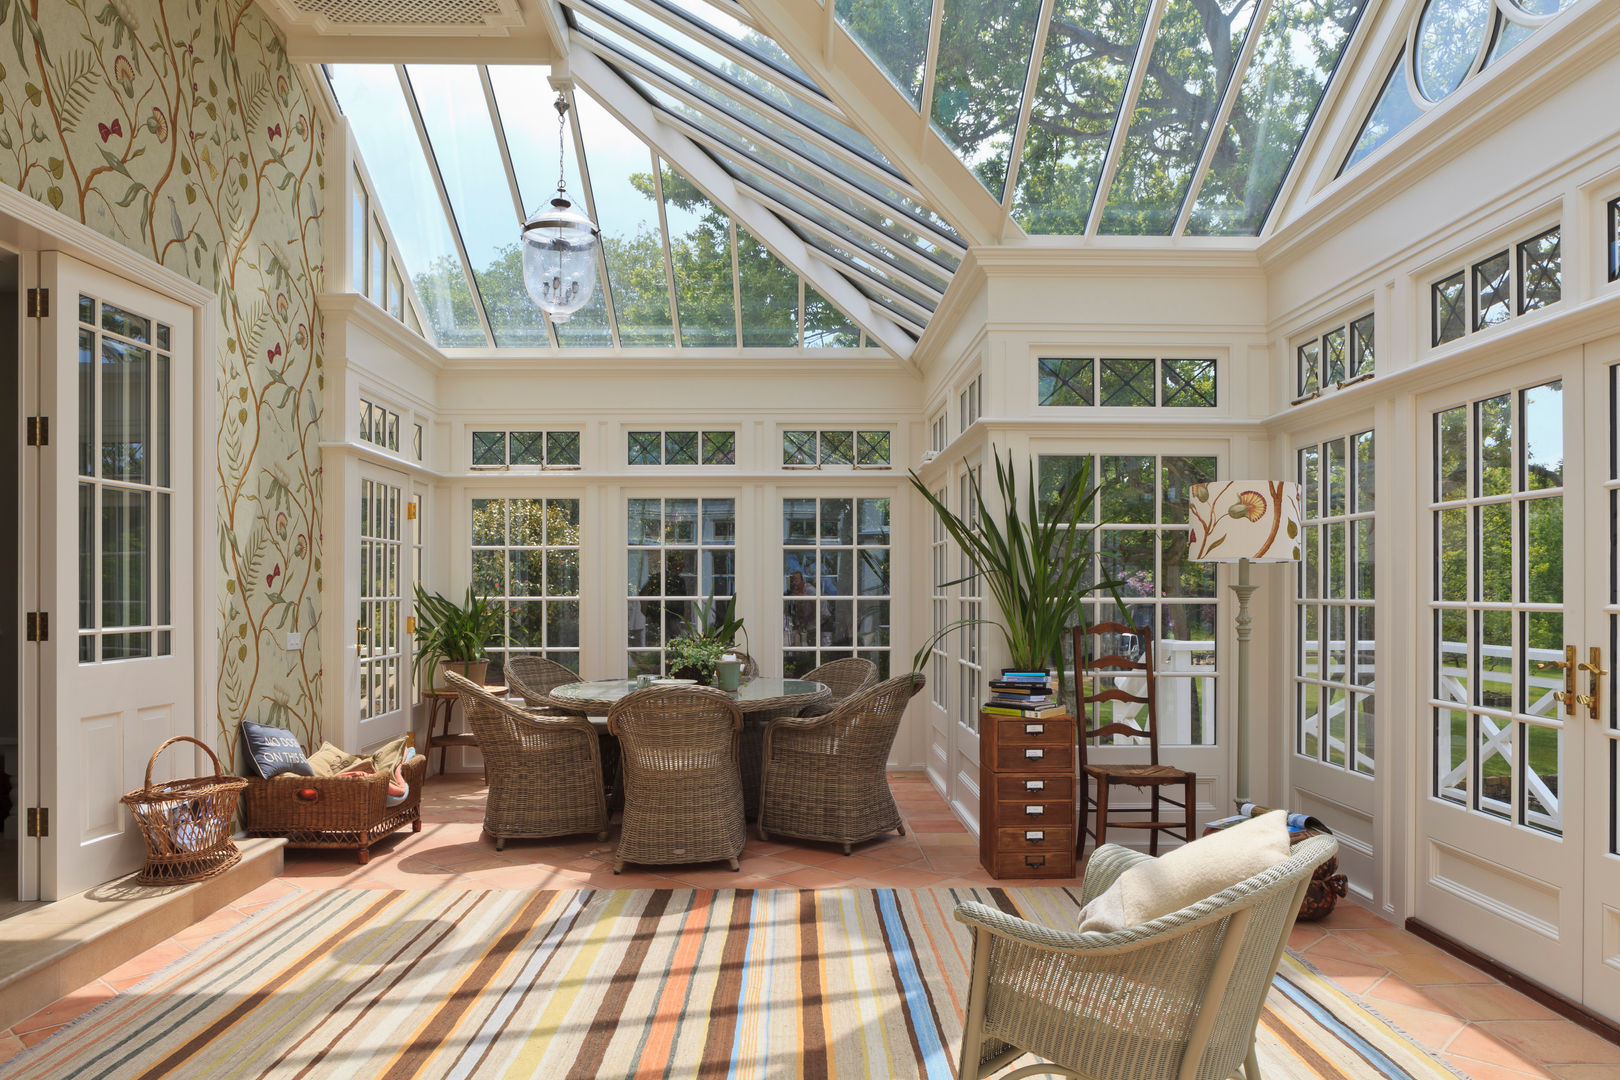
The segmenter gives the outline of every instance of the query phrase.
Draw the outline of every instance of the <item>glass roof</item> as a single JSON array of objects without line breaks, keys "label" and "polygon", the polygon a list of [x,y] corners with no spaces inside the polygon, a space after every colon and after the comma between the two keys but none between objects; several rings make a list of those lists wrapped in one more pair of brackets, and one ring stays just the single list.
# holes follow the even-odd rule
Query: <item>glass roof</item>
[{"label": "glass roof", "polygon": [[[328,65],[327,78],[352,127],[377,198],[397,238],[431,340],[440,347],[555,348],[855,348],[866,344],[861,328],[586,93],[575,91],[561,164],[567,191],[602,228],[602,286],[587,306],[562,325],[550,324],[523,289],[518,234],[527,210],[547,203],[556,188],[558,129],[546,67],[524,65]],[[927,317],[903,323],[915,337]],[[867,273],[851,256],[848,273]]]}]

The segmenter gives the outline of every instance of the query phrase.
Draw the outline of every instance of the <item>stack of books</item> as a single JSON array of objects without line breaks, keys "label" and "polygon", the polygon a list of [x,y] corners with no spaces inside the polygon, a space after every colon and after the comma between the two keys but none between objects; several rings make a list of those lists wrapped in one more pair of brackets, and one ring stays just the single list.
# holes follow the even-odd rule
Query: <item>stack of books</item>
[{"label": "stack of books", "polygon": [[1032,672],[1004,669],[999,679],[990,680],[991,695],[983,707],[983,712],[993,715],[1027,718],[1039,718],[1065,715],[1065,709],[1054,696],[1054,689],[1050,683],[1046,672]]}]

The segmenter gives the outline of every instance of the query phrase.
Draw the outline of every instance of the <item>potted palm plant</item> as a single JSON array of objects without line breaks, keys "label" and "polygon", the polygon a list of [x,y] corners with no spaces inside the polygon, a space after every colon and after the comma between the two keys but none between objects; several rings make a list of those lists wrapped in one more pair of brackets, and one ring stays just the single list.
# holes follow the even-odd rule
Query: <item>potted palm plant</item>
[{"label": "potted palm plant", "polygon": [[1010,451],[1005,463],[992,447],[1000,505],[999,517],[983,499],[976,472],[967,472],[974,505],[984,508],[970,520],[953,512],[911,471],[911,483],[926,499],[974,572],[941,586],[952,585],[977,577],[985,582],[1001,613],[1000,621],[972,618],[959,619],[933,634],[914,657],[914,670],[920,670],[930,649],[943,635],[970,623],[992,622],[1003,634],[1012,668],[1042,672],[1055,666],[1062,681],[1062,644],[1065,633],[1080,616],[1079,602],[1087,595],[1107,592],[1124,611],[1115,580],[1094,578],[1091,565],[1094,532],[1107,523],[1089,512],[1095,507],[1100,488],[1092,483],[1090,458],[1084,458],[1079,468],[1044,503],[1038,496],[1035,464],[1030,464],[1023,500]]},{"label": "potted palm plant", "polygon": [[418,675],[424,667],[435,670],[434,685],[442,685],[442,671],[453,670],[481,686],[487,673],[488,661],[484,651],[487,642],[501,638],[505,611],[500,603],[475,594],[470,584],[463,601],[458,603],[438,593],[429,593],[419,585],[415,589],[415,639],[417,646],[414,668]]}]

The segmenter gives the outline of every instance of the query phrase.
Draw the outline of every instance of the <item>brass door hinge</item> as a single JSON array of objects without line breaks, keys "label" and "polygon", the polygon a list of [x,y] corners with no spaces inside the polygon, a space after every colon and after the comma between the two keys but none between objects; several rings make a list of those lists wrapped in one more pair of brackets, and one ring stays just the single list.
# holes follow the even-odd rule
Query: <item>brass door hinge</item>
[{"label": "brass door hinge", "polygon": [[408,520],[415,520],[417,517],[417,506],[414,501],[406,504],[406,516]]},{"label": "brass door hinge", "polygon": [[49,640],[49,629],[48,612],[26,612],[26,642],[43,642]]},{"label": "brass door hinge", "polygon": [[48,288],[29,288],[26,292],[26,316],[30,318],[44,318],[49,317],[49,307],[50,293]]},{"label": "brass door hinge", "polygon": [[49,837],[49,808],[32,807],[27,809],[26,822],[26,836],[31,837]]},{"label": "brass door hinge", "polygon": [[49,422],[47,416],[31,416],[27,418],[26,435],[27,446],[36,447],[48,445],[49,435]]}]

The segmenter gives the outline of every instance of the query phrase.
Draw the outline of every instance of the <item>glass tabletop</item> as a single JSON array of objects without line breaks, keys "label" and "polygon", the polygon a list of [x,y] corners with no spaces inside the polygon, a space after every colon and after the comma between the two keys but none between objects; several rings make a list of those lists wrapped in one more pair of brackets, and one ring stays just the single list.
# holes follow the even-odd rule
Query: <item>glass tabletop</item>
[{"label": "glass tabletop", "polygon": [[[731,695],[745,711],[750,704],[765,703],[793,697],[821,697],[831,693],[825,685],[811,680],[762,677],[744,677],[738,691]],[[614,702],[640,687],[635,679],[613,679],[568,684],[554,688],[549,694],[552,699],[563,703],[598,704]],[[674,682],[662,681],[651,684],[655,686],[682,685]]]}]

